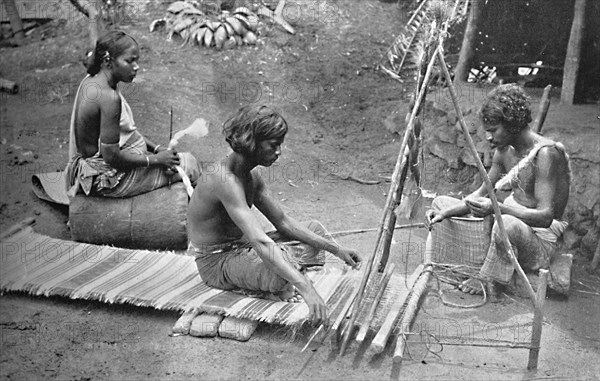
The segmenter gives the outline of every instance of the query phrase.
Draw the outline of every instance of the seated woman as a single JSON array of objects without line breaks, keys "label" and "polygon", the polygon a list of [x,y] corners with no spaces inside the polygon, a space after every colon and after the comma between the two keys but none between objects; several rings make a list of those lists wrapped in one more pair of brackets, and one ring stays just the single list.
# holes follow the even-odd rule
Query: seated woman
[{"label": "seated woman", "polygon": [[70,129],[69,162],[67,166],[67,184],[68,196],[73,197],[81,188],[86,195],[113,197],[127,197],[145,193],[177,181],[181,181],[181,177],[171,169],[175,166],[180,165],[193,183],[199,178],[199,168],[196,160],[190,153],[178,153],[156,144],[145,138],[139,133],[133,119],[131,109],[117,87],[118,82],[132,83],[139,68],[138,62],[140,54],[137,42],[132,37],[121,31],[111,31],[99,39],[88,61],[88,76],[81,82],[75,99]]}]

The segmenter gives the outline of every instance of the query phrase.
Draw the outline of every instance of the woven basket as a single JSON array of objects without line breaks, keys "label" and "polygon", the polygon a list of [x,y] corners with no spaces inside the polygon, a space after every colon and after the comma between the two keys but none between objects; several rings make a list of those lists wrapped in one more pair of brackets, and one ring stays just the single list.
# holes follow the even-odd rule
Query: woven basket
[{"label": "woven basket", "polygon": [[479,267],[483,264],[486,254],[490,244],[490,225],[487,219],[470,217],[455,217],[444,220],[433,227],[432,231],[433,257],[433,261],[437,263],[465,265]]}]

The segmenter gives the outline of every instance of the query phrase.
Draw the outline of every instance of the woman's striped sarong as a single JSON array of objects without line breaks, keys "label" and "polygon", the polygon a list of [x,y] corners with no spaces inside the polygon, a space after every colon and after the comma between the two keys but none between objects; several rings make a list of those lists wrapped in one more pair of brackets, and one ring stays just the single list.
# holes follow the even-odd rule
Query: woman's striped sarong
[{"label": "woman's striped sarong", "polygon": [[[67,180],[68,196],[73,197],[81,187],[86,195],[93,195],[109,197],[130,197],[148,192],[181,180],[167,174],[162,167],[137,167],[127,171],[120,171],[112,167],[98,154],[88,158],[83,158],[79,153],[70,161],[67,167]],[[200,172],[196,159],[189,153],[179,153],[180,165],[193,183],[197,180]],[[142,135],[135,130],[121,149],[141,155],[146,155],[146,143]]]}]

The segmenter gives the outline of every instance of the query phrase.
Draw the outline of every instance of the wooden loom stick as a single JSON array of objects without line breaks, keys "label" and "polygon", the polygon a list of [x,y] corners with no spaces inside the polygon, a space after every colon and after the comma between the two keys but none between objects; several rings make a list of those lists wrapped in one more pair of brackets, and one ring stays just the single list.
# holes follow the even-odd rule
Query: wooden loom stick
[{"label": "wooden loom stick", "polygon": [[552,88],[552,85],[547,85],[544,90],[543,95],[540,102],[539,108],[533,127],[533,131],[536,133],[541,134],[542,127],[549,109],[550,101],[550,92]]},{"label": "wooden loom stick", "polygon": [[402,362],[403,354],[406,344],[406,337],[410,332],[412,323],[417,312],[418,312],[419,302],[423,293],[426,290],[428,281],[433,268],[432,261],[432,252],[433,248],[431,231],[427,236],[424,257],[424,267],[423,271],[413,287],[411,295],[401,320],[400,327],[400,332],[397,338],[396,346],[393,357],[393,362]]},{"label": "wooden loom stick", "polygon": [[371,321],[375,314],[376,309],[378,306],[395,268],[395,264],[392,263],[387,269],[382,279],[378,285],[378,290],[376,296],[372,302],[364,321],[363,321],[356,338],[356,342],[362,343],[364,340],[368,331]]},{"label": "wooden loom stick", "polygon": [[550,270],[542,269],[539,272],[539,277],[540,281],[538,286],[537,295],[537,302],[535,306],[532,329],[531,349],[529,351],[529,358],[527,368],[529,370],[537,369],[539,353],[541,341],[543,318],[543,310],[546,294],[548,279]]},{"label": "wooden loom stick", "polygon": [[[320,332],[324,330],[329,331],[329,329],[326,329],[326,323],[322,323],[313,334],[302,349],[301,352],[304,352],[310,345]],[[344,299],[343,296],[346,294],[344,294],[335,302],[330,311],[331,311],[328,317],[328,321],[331,318],[333,313],[341,303]]]},{"label": "wooden loom stick", "polygon": [[[389,252],[391,247],[391,243],[394,232],[397,218],[396,213],[392,211],[389,215],[382,245],[382,254],[379,263],[379,271],[383,271],[386,266],[389,259]],[[408,173],[408,169],[410,161],[410,149],[407,147],[403,155],[403,159],[401,163],[401,181],[396,190],[396,194],[392,206],[393,211],[397,208],[401,201],[405,183]]]},{"label": "wooden loom stick", "polygon": [[356,297],[358,293],[358,288],[355,288],[350,295],[350,296],[346,301],[346,303],[334,321],[330,329],[332,332],[338,330],[343,320],[346,316],[348,312],[348,311],[356,299]]},{"label": "wooden loom stick", "polygon": [[494,188],[480,159],[475,146],[471,137],[459,104],[457,94],[445,61],[442,51],[438,49],[438,56],[441,68],[448,83],[448,88],[453,101],[458,119],[459,119],[465,140],[474,159],[480,174],[486,186],[490,200],[491,200],[495,218],[503,244],[507,251],[510,259],[517,273],[524,283],[530,298],[535,306],[537,302],[536,295],[523,270],[517,260],[507,235],[497,199]]},{"label": "wooden loom stick", "polygon": [[421,263],[415,270],[406,281],[407,288],[402,290],[397,296],[391,308],[377,334],[373,340],[370,347],[374,353],[382,353],[396,322],[402,310],[402,308],[410,292],[416,281],[422,272],[423,266]]},{"label": "wooden loom stick", "polygon": [[[410,117],[400,149],[392,178],[392,182],[388,194],[386,202],[386,206],[378,232],[377,243],[373,254],[369,257],[365,271],[361,280],[357,295],[357,301],[354,305],[352,314],[347,328],[344,332],[340,355],[343,355],[349,343],[350,336],[353,330],[355,321],[370,273],[377,270],[381,256],[379,250],[384,229],[387,230],[385,223],[389,214],[394,212],[392,208],[392,203],[395,197],[397,189],[399,185],[399,179],[401,171],[401,162],[408,144],[409,137],[412,133],[414,126],[414,121],[418,107],[422,101],[425,93],[422,89],[411,113]],[[427,68],[424,81],[422,86],[427,86],[435,61],[435,51]],[[435,50],[439,52],[439,45]],[[377,261],[374,260],[377,256]]]}]

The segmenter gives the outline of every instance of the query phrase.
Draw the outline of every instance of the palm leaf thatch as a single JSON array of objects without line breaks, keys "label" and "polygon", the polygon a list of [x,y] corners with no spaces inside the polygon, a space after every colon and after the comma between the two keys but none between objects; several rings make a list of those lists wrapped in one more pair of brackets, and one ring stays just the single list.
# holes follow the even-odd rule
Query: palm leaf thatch
[{"label": "palm leaf thatch", "polygon": [[409,75],[414,75],[416,71],[421,72],[427,64],[435,42],[441,33],[446,34],[449,27],[462,20],[466,13],[468,0],[422,0],[399,35],[394,41],[388,50],[386,55],[388,63],[380,66],[382,70],[395,79],[400,80]]}]

